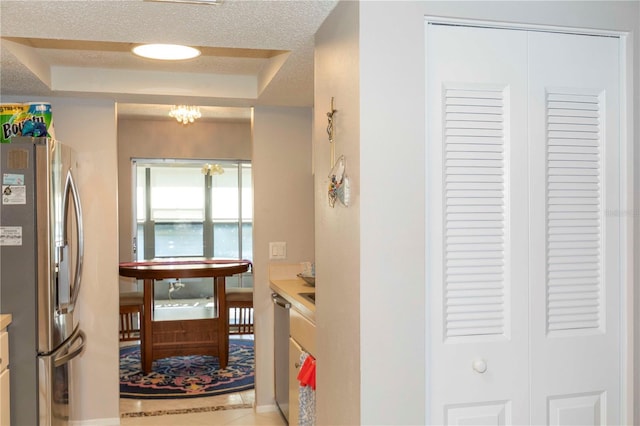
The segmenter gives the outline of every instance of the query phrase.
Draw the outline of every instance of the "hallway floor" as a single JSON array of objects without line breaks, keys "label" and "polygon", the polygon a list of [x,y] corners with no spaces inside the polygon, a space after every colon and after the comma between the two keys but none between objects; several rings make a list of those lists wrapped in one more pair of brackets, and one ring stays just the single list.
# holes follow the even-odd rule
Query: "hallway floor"
[{"label": "hallway floor", "polygon": [[[260,425],[278,426],[287,424],[279,412],[256,413],[254,409],[255,393],[253,389],[246,391],[208,397],[183,399],[141,400],[120,398],[120,409],[121,425],[125,426],[166,425],[183,426],[200,425]],[[167,317],[182,317],[185,311],[189,311],[190,317],[198,317],[204,313],[195,306],[202,307],[207,303],[194,306],[193,301],[182,301],[186,304],[180,303],[182,309],[168,309],[163,312]],[[233,339],[253,339],[253,335],[233,335]],[[168,308],[171,306],[157,304],[155,308]],[[139,342],[127,342],[120,345],[136,344]]]},{"label": "hallway floor", "polygon": [[163,400],[146,400],[120,399],[121,425],[126,426],[156,426],[172,425],[176,426],[207,425],[246,425],[283,426],[287,424],[282,417],[279,412],[257,413],[253,409],[254,391],[250,390],[242,392],[206,398]]},{"label": "hallway floor", "polygon": [[227,425],[283,426],[287,424],[278,412],[272,412],[259,414],[254,412],[253,408],[236,409],[198,413],[179,414],[149,417],[121,418],[121,426],[184,426],[213,425],[220,426]]}]

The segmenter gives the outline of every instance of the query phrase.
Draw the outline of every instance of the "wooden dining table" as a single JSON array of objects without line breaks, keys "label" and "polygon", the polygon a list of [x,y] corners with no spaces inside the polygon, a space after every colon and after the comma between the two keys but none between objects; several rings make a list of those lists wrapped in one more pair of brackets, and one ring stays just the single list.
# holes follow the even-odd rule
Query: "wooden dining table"
[{"label": "wooden dining table", "polygon": [[[174,356],[197,355],[208,355],[218,357],[221,369],[226,368],[228,361],[229,342],[228,337],[228,311],[226,301],[225,278],[237,274],[247,272],[252,266],[250,261],[244,260],[209,258],[163,258],[150,260],[119,263],[119,274],[124,277],[131,277],[144,282],[144,302],[141,318],[141,358],[142,370],[146,373],[151,372],[153,360]],[[186,319],[154,321],[154,284],[156,280],[188,278],[207,278],[213,278],[214,308],[213,318]]]}]

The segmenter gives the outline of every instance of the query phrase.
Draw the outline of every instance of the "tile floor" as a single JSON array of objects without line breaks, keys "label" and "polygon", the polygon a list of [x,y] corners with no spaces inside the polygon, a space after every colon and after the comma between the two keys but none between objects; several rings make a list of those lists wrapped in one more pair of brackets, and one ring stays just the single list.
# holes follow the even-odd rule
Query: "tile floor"
[{"label": "tile floor", "polygon": [[[176,426],[219,425],[244,425],[279,426],[287,424],[279,412],[256,413],[254,409],[255,394],[253,390],[202,398],[162,400],[140,400],[121,398],[120,403],[121,426],[139,426],[152,425],[157,426],[172,425]],[[171,317],[181,317],[181,310],[171,309]],[[234,336],[233,338],[253,339],[252,335],[246,336]]]},{"label": "tile floor", "polygon": [[287,424],[279,412],[256,413],[253,407],[254,390],[205,398],[166,400],[144,400],[120,399],[121,426],[156,426],[172,425],[176,426],[207,425],[244,425],[283,426]]},{"label": "tile floor", "polygon": [[236,409],[232,410],[216,411],[205,413],[194,413],[175,415],[169,415],[157,417],[121,418],[121,426],[185,426],[214,425],[218,426],[227,425],[239,425],[272,426],[287,425],[278,413],[257,414],[251,409]]}]

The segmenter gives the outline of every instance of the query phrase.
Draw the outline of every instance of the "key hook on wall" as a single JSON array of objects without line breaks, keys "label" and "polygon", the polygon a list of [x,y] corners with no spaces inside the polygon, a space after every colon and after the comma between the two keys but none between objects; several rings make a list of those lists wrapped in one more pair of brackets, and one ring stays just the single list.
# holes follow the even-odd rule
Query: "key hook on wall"
[{"label": "key hook on wall", "polygon": [[326,112],[328,121],[327,130],[331,150],[330,161],[330,167],[333,168],[335,161],[335,150],[334,137],[335,133],[333,119],[334,114],[338,111],[334,107],[334,97],[331,98],[330,112]]},{"label": "key hook on wall", "polygon": [[333,209],[336,200],[339,200],[346,208],[349,204],[350,193],[349,188],[349,179],[346,173],[346,160],[343,154],[336,163],[335,156],[335,139],[334,116],[337,111],[334,107],[334,99],[332,96],[331,101],[330,110],[327,114],[328,125],[327,126],[327,133],[329,138],[330,148],[330,166],[331,170],[329,174],[328,197],[329,204]]}]

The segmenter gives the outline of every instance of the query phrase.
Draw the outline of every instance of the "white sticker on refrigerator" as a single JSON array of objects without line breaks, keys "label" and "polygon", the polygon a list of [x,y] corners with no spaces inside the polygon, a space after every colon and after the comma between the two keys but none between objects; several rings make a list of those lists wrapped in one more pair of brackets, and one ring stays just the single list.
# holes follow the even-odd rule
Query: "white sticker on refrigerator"
[{"label": "white sticker on refrigerator", "polygon": [[5,185],[24,185],[25,182],[23,174],[4,173],[3,175],[3,179],[2,184]]},{"label": "white sticker on refrigerator", "polygon": [[15,205],[26,204],[26,186],[22,185],[2,185],[2,205]]},{"label": "white sticker on refrigerator", "polygon": [[0,246],[22,246],[22,226],[0,226]]}]

